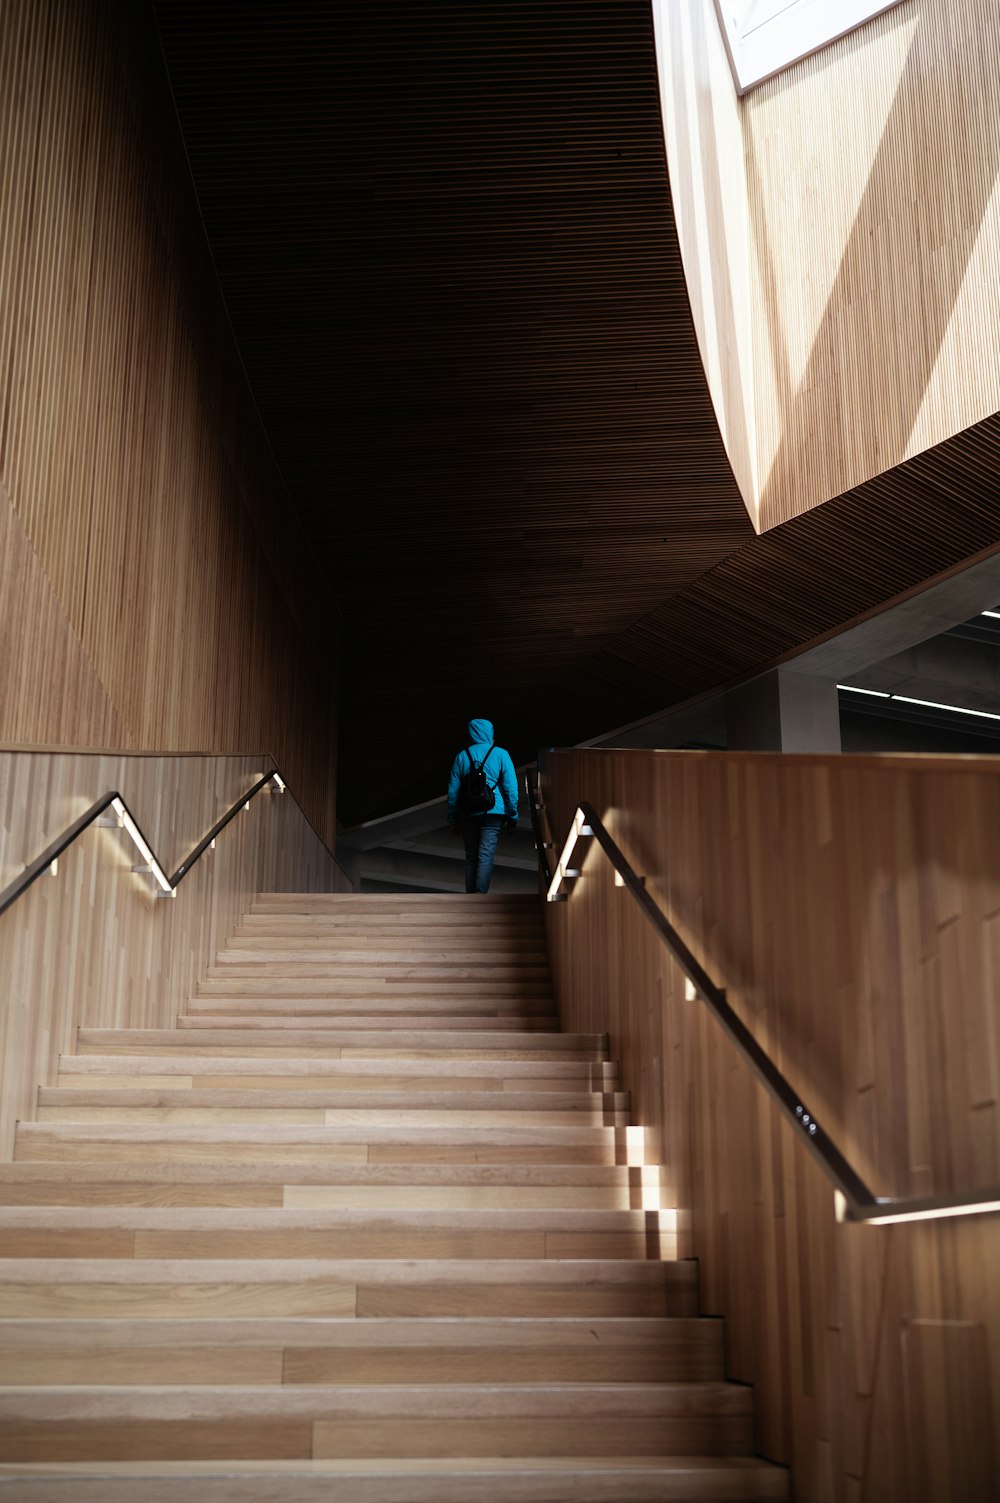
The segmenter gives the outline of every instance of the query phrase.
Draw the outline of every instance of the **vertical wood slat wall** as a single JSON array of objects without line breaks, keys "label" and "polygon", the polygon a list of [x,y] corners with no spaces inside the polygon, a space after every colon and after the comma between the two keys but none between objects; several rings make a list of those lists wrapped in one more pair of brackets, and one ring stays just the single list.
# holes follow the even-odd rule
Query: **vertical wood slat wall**
[{"label": "vertical wood slat wall", "polygon": [[[76,1027],[168,1027],[257,891],[348,891],[351,886],[290,795],[264,791],[226,828],[169,899],[156,899],[152,877],[131,872],[139,857],[126,832],[92,825],[60,859],[56,875],[41,877],[0,919],[0,1156],[10,1157],[13,1127],[19,1117],[33,1117],[36,1085],[55,1080],[59,1052],[73,1050]],[[119,789],[166,869],[172,872],[225,811],[270,768],[262,757],[148,757],[0,751],[0,889],[6,886],[76,818],[109,789]]]},{"label": "vertical wood slat wall", "polygon": [[0,546],[0,736],[9,743],[229,752],[260,745],[276,757],[325,839],[333,840],[337,610],[302,537],[255,411],[214,278],[146,10],[108,0],[11,0],[0,8]]},{"label": "vertical wood slat wall", "polygon": [[670,175],[682,253],[702,354],[731,462],[752,515],[765,530],[840,494],[994,414],[1000,406],[1000,6],[997,0],[910,0],[736,99],[712,0],[657,0],[661,79]]},{"label": "vertical wood slat wall", "polygon": [[[740,754],[566,751],[547,754],[542,789],[558,846],[580,798],[590,801],[698,956],[834,1138],[882,1195],[995,1185],[1000,1181],[1000,870],[993,833],[1000,825],[1000,770],[992,759],[834,758]],[[882,1228],[835,1225],[832,1188],[702,1005],[685,1001],[683,978],[596,846],[576,847],[584,867],[567,903],[547,906],[550,950],[563,1027],[608,1031],[639,1121],[649,1130],[664,1170],[665,1203],[678,1205],[687,1229],[680,1253],[701,1259],[702,1311],[727,1317],[727,1376],[756,1384],[757,1449],[793,1466],[796,1499],[927,1503],[998,1496],[1000,1480],[1000,1214]]]}]

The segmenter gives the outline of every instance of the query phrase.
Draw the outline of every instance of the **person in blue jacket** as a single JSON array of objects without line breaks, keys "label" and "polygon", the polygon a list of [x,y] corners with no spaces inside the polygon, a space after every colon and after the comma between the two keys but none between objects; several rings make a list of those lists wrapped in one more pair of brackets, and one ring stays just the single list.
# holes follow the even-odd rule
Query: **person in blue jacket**
[{"label": "person in blue jacket", "polygon": [[[466,861],[466,892],[485,894],[489,889],[497,844],[501,829],[515,828],[518,816],[518,796],[515,770],[508,751],[494,745],[493,723],[483,718],[473,718],[468,725],[469,747],[460,751],[454,759],[449,780],[447,800],[449,825],[460,828],[464,840]],[[482,767],[494,795],[492,808],[481,814],[468,814],[462,810],[460,797],[464,775],[471,770],[472,759]]]}]

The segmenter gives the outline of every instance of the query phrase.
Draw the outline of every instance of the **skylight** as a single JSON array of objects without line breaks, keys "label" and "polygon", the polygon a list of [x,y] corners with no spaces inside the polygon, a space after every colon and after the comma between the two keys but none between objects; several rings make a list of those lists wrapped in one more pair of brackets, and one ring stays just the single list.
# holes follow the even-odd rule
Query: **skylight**
[{"label": "skylight", "polygon": [[725,40],[738,93],[744,93],[758,83],[834,41],[902,0],[714,0]]}]

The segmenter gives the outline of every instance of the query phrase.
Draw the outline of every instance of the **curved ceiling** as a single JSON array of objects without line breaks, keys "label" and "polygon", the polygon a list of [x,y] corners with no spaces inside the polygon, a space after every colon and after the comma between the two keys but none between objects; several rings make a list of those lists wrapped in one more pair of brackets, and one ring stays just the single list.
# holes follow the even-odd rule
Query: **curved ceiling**
[{"label": "curved ceiling", "polygon": [[941,529],[937,512],[916,550],[890,546],[917,482],[900,471],[756,539],[725,456],[697,350],[669,200],[648,0],[292,0],[280,6],[214,0],[155,0],[156,17],[204,222],[237,341],[278,463],[307,534],[344,614],[341,651],[340,814],[346,824],[436,794],[469,715],[488,713],[517,759],[530,759],[538,746],[597,734],[786,651],[942,568],[938,545],[974,552],[995,540],[995,481],[965,529]]}]

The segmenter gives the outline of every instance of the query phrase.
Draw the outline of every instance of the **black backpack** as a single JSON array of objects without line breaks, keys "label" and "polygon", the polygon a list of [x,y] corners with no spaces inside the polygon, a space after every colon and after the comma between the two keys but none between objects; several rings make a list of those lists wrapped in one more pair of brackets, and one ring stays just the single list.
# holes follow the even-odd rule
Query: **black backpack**
[{"label": "black backpack", "polygon": [[492,811],[497,784],[490,785],[484,770],[487,761],[494,748],[492,744],[478,765],[473,757],[471,747],[467,752],[471,766],[462,776],[460,785],[458,802],[460,811],[463,815],[481,815]]}]

